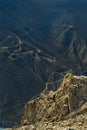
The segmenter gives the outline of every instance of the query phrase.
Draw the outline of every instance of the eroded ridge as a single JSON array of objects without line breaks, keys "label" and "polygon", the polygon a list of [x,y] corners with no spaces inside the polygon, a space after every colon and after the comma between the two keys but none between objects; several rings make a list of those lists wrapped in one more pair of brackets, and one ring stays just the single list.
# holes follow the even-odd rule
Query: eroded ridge
[{"label": "eroded ridge", "polygon": [[69,129],[78,130],[86,130],[87,128],[87,77],[85,76],[75,76],[70,73],[69,73],[67,74],[66,74],[63,81],[57,91],[53,92],[54,91],[50,91],[46,94],[43,94],[43,93],[37,98],[27,103],[25,107],[25,112],[21,122],[21,127],[15,128],[12,129],[15,130],[24,130],[28,129],[33,130],[60,130],[58,129],[65,130]]}]

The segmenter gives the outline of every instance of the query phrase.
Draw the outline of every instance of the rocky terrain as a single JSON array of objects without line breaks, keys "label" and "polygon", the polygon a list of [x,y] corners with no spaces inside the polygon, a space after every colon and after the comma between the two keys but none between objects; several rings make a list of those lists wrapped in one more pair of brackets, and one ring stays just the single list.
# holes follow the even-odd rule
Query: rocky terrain
[{"label": "rocky terrain", "polygon": [[25,109],[24,116],[22,117],[21,124],[19,127],[14,127],[13,130],[87,130],[87,77],[85,76],[77,76],[71,74],[71,73],[67,73],[69,74],[66,74],[63,81],[57,91],[53,92],[54,91],[50,91],[46,93],[41,93],[40,96],[35,99],[31,101],[26,104]]},{"label": "rocky terrain", "polygon": [[60,78],[61,80],[66,72],[72,72],[77,75],[87,75],[87,0],[0,0],[0,124],[4,126],[13,126],[14,124],[18,124],[22,115],[25,103],[31,99],[34,96],[42,92],[45,88],[51,90],[57,90],[60,83]]}]

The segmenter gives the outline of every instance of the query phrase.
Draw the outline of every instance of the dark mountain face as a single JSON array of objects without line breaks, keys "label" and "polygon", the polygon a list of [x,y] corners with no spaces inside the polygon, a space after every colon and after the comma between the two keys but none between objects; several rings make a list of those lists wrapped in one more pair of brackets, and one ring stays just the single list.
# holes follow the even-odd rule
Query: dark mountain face
[{"label": "dark mountain face", "polygon": [[76,0],[72,1],[72,0],[32,0],[24,0],[26,1],[18,0],[0,0],[0,110],[4,110],[0,114],[0,122],[3,124],[11,124],[18,123],[20,117],[22,112],[22,107],[15,108],[10,110],[4,111],[5,109],[25,102],[35,95],[41,92],[45,87],[46,82],[51,81],[52,84],[48,84],[49,88],[53,85],[55,89],[59,82],[54,82],[61,78],[66,71],[71,71],[76,74],[82,74],[87,75],[87,17],[87,4],[86,0],[80,1]]}]

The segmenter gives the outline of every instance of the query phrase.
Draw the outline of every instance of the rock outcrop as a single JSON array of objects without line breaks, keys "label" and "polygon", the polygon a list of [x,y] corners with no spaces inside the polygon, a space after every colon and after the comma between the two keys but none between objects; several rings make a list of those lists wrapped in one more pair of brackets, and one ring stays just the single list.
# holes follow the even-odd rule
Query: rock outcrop
[{"label": "rock outcrop", "polygon": [[[87,6],[87,0],[0,0],[0,111],[2,111],[0,114],[0,124],[5,127],[9,127],[20,124],[21,117],[24,109],[24,105],[15,109],[11,107],[13,107],[28,101],[34,96],[42,92],[46,83],[48,82],[52,82],[52,84],[48,84],[48,87],[56,90],[59,85],[59,82],[54,82],[58,79],[59,81],[63,75],[68,72],[71,72],[75,74],[82,75],[80,74],[87,75],[87,9],[86,4]],[[13,109],[7,111],[3,111],[10,107]]]},{"label": "rock outcrop", "polygon": [[66,74],[62,83],[58,90],[54,92],[52,91],[50,91],[45,94],[46,93],[41,93],[41,95],[35,99],[27,103],[25,107],[25,112],[23,118],[22,116],[21,126],[16,128],[13,128],[13,130],[78,130],[87,130],[87,77],[85,76],[75,76],[70,73],[68,74]]}]

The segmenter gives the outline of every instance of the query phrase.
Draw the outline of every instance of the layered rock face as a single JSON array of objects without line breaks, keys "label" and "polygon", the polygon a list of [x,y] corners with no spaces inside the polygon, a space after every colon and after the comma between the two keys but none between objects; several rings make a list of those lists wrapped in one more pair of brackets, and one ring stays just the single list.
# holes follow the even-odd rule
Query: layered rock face
[{"label": "layered rock face", "polygon": [[25,107],[25,112],[23,118],[22,116],[21,126],[16,128],[13,128],[13,130],[70,130],[68,129],[77,130],[86,130],[87,128],[87,77],[85,76],[75,76],[69,73],[70,74],[66,74],[62,83],[58,90],[54,92],[52,91],[50,91],[46,93],[41,93],[40,96],[33,100],[27,103]]}]

